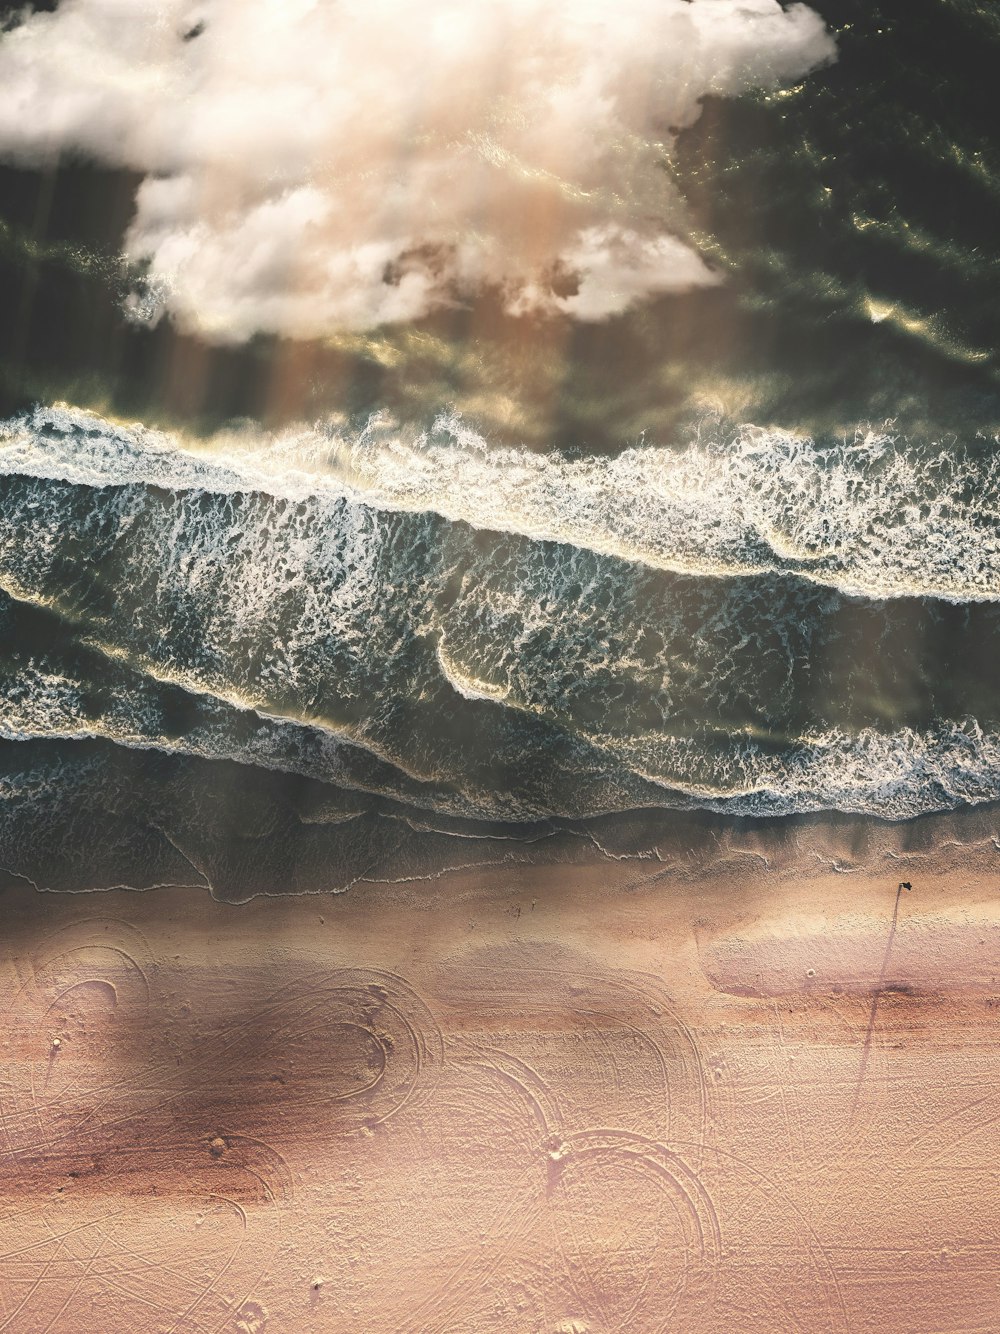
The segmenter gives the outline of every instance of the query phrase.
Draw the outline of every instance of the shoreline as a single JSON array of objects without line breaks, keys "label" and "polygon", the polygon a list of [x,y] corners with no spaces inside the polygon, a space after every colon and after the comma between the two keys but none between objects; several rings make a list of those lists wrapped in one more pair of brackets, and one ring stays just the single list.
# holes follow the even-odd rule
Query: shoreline
[{"label": "shoreline", "polygon": [[[127,836],[114,842],[115,824],[108,825],[109,853],[101,854],[100,829],[86,841],[78,825],[57,839],[40,820],[0,870],[0,893],[26,885],[39,892],[80,894],[199,887],[218,902],[247,903],[258,897],[371,893],[375,888],[428,884],[455,877],[577,868],[584,872],[622,868],[628,885],[652,878],[680,884],[706,882],[739,869],[744,879],[809,880],[829,872],[843,877],[913,875],[935,867],[957,873],[971,868],[986,876],[1000,869],[1000,803],[989,803],[897,821],[833,812],[772,817],[731,817],[703,811],[636,811],[578,823],[550,821],[518,835],[517,826],[449,830],[420,822],[406,810],[343,817],[276,799],[255,805],[251,822],[240,816],[196,822],[183,810],[175,814],[176,829],[162,814],[145,828],[126,827]],[[90,865],[89,883],[79,883],[81,865]]]}]

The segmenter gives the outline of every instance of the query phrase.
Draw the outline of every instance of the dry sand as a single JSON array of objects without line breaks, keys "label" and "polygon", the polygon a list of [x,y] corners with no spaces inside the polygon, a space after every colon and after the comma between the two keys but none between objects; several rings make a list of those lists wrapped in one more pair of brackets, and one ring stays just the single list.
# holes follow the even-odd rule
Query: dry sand
[{"label": "dry sand", "polygon": [[1000,899],[992,873],[927,856],[900,899],[893,874],[776,876],[755,863],[688,879],[607,862],[552,869],[502,868],[406,886],[221,905],[196,889],[69,896],[14,889],[3,896],[0,1236],[0,1329],[15,1334],[162,1334],[457,1331],[650,1332],[994,1331],[999,1329]]}]

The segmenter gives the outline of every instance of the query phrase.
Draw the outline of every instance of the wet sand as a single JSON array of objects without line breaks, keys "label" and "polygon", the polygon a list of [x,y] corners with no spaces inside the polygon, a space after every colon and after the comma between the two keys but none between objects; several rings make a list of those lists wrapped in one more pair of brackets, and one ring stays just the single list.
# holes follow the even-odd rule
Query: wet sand
[{"label": "wet sand", "polygon": [[752,857],[699,876],[607,862],[552,868],[506,867],[339,895],[263,898],[235,908],[194,889],[61,896],[14,888],[3,895],[0,1234],[0,1331],[67,1334],[490,1331],[588,1332],[983,1331],[1000,1328],[1000,1234],[996,1129],[1000,1110],[1000,894],[987,851],[965,864],[944,852],[869,873],[777,876]]}]

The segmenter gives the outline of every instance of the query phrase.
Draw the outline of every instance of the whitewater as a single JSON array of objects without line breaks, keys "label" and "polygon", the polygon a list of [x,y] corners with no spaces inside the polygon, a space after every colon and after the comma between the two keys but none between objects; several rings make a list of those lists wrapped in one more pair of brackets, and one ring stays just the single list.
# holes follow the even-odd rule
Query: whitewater
[{"label": "whitewater", "polygon": [[[0,581],[8,630],[0,693],[7,740],[106,740],[119,747],[233,761],[397,800],[412,808],[465,818],[520,822],[662,806],[764,816],[833,809],[898,819],[1000,797],[1000,720],[991,713],[990,643],[998,644],[997,464],[980,444],[913,446],[884,429],[825,444],[779,431],[702,422],[686,443],[670,448],[640,443],[606,458],[496,448],[453,414],[417,433],[377,416],[353,429],[334,421],[268,435],[247,426],[200,442],[63,406],[36,409],[0,427]],[[932,641],[956,617],[956,644],[976,643],[981,661],[947,697],[896,646]]]},{"label": "whitewater", "polygon": [[850,595],[875,598],[926,596],[960,601],[1000,599],[1000,466],[992,438],[968,443],[902,440],[890,424],[860,427],[851,439],[822,442],[785,430],[707,420],[692,427],[690,440],[676,447],[636,444],[608,457],[576,457],[493,445],[455,414],[442,414],[428,431],[406,430],[379,414],[353,430],[339,420],[267,434],[251,425],[201,441],[106,419],[78,408],[40,408],[0,425],[0,474],[18,474],[96,487],[137,483],[180,491],[203,490],[217,494],[254,491],[289,500],[337,497],[386,511],[427,512],[480,529],[556,542],[667,571],[717,577],[787,572]]}]

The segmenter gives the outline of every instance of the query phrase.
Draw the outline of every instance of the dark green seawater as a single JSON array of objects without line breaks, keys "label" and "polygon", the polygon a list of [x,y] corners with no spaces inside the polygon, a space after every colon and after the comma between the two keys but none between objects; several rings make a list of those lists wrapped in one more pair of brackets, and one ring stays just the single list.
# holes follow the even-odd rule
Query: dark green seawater
[{"label": "dark green seawater", "polygon": [[140,177],[74,153],[0,168],[0,862],[7,873],[59,888],[158,883],[198,875],[235,898],[284,874],[306,888],[472,860],[506,855],[672,809],[725,819],[837,811],[898,821],[1000,798],[1000,112],[993,85],[1000,57],[1000,10],[966,0],[816,1],[838,58],[777,89],[706,100],[701,116],[665,150],[661,168],[684,200],[685,235],[721,279],[716,285],[653,298],[602,322],[509,314],[494,290],[412,321],[300,341],[262,333],[241,344],[208,342],[164,318],[151,327],[128,317],[125,300],[143,276],[120,256]]}]

